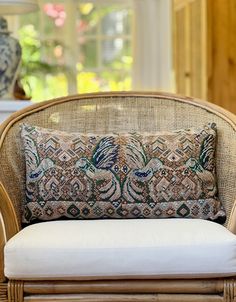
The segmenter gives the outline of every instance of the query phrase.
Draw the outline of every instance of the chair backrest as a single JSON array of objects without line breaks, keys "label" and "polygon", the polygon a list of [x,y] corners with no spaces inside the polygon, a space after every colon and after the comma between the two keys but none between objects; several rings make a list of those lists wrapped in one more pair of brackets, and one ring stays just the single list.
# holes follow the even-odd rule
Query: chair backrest
[{"label": "chair backrest", "polygon": [[169,94],[153,93],[107,93],[80,95],[66,97],[45,102],[31,106],[12,115],[0,128],[0,180],[5,187],[11,199],[16,212],[17,217],[20,223],[21,217],[21,203],[24,198],[25,182],[25,168],[21,142],[19,132],[19,127],[21,123],[27,123],[43,127],[74,132],[105,133],[135,131],[145,131],[152,132],[164,130],[172,130],[197,126],[201,126],[209,122],[216,122],[218,131],[217,152],[217,169],[219,196],[225,206],[228,218],[234,200],[236,199],[236,117],[232,114],[219,107],[209,103],[189,98]]}]

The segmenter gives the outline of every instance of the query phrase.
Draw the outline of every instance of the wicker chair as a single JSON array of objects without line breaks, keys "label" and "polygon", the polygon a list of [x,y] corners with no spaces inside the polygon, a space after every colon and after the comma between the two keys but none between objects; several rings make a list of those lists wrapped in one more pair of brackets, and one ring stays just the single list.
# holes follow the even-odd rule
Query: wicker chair
[{"label": "wicker chair", "polygon": [[219,195],[224,204],[227,214],[226,228],[236,234],[236,171],[236,116],[210,103],[169,94],[155,93],[118,93],[107,93],[80,95],[65,97],[33,105],[14,114],[0,126],[0,209],[1,213],[0,234],[0,301],[18,302],[29,301],[129,301],[154,301],[167,302],[208,301],[225,302],[236,301],[236,289],[234,276],[225,275],[197,277],[193,276],[174,278],[169,277],[164,279],[160,277],[126,278],[108,279],[101,277],[93,280],[75,278],[51,280],[45,280],[34,278],[30,280],[8,279],[4,273],[4,245],[22,229],[21,222],[21,202],[24,197],[25,169],[24,162],[19,140],[19,124],[23,122],[49,128],[70,131],[101,133],[135,130],[140,131],[171,130],[202,125],[211,121],[216,122],[218,130],[217,157],[217,168]]}]

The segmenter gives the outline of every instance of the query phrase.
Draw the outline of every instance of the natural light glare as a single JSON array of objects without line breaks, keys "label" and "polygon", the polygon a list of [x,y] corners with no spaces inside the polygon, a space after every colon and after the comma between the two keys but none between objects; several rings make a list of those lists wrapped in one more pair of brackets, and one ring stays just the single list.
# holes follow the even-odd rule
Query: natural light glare
[{"label": "natural light glare", "polygon": [[[132,10],[130,6],[123,3],[113,1],[111,5],[103,4],[101,1],[94,3],[89,2],[81,4],[75,1],[69,2],[56,2],[50,3],[46,1],[40,0],[41,10],[37,13],[27,15],[21,18],[20,40],[23,51],[22,68],[20,78],[27,95],[32,97],[32,101],[39,101],[69,94],[104,91],[121,90],[130,90],[132,85],[131,76],[133,58],[132,53]],[[72,11],[77,14],[70,15]]]}]

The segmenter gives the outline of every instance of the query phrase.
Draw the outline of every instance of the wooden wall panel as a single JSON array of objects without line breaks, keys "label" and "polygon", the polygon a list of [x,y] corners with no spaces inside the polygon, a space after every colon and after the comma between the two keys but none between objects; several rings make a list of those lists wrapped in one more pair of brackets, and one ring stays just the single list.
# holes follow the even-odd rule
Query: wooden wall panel
[{"label": "wooden wall panel", "polygon": [[207,60],[206,31],[206,9],[205,0],[196,0],[198,1],[193,1],[189,4],[190,8],[190,60],[191,80],[192,78],[191,85],[191,95],[198,98],[206,99],[206,84],[207,76],[206,78],[207,68],[206,62]]},{"label": "wooden wall panel", "polygon": [[236,0],[173,0],[174,28],[174,55],[176,82],[176,92],[183,94],[208,100],[227,109],[236,114]]},{"label": "wooden wall panel", "polygon": [[187,48],[186,43],[187,39],[186,38],[186,9],[181,9],[175,12],[175,21],[177,25],[176,27],[175,36],[175,54],[176,52],[175,61],[176,83],[178,93],[183,94],[187,94],[188,89],[189,91],[187,80],[186,82],[187,70],[186,49]]},{"label": "wooden wall panel", "polygon": [[217,104],[235,113],[236,113],[236,0],[207,0],[207,6],[208,12],[207,16],[208,32],[208,88],[207,86],[208,94],[208,99]]},{"label": "wooden wall panel", "polygon": [[230,93],[229,110],[235,113],[236,115],[236,2],[235,0],[231,0],[229,9],[230,11],[230,16],[231,28],[230,33],[229,54],[229,79],[230,77],[229,89]]},{"label": "wooden wall panel", "polygon": [[206,20],[206,4],[205,0],[175,0],[173,9],[174,13],[174,52],[175,71],[176,77],[176,90],[178,93],[204,99],[206,98],[206,50],[207,52],[206,43],[206,32],[205,28]]}]

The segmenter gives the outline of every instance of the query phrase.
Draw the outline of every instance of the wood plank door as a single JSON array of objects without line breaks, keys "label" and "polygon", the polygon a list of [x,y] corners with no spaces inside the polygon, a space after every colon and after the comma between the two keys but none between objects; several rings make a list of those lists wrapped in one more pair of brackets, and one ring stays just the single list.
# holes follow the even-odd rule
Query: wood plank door
[{"label": "wood plank door", "polygon": [[176,92],[182,94],[199,98],[206,99],[207,94],[206,90],[207,70],[207,55],[206,34],[207,36],[206,27],[206,0],[174,0],[173,4],[173,19],[174,61],[174,65],[176,84]]}]

